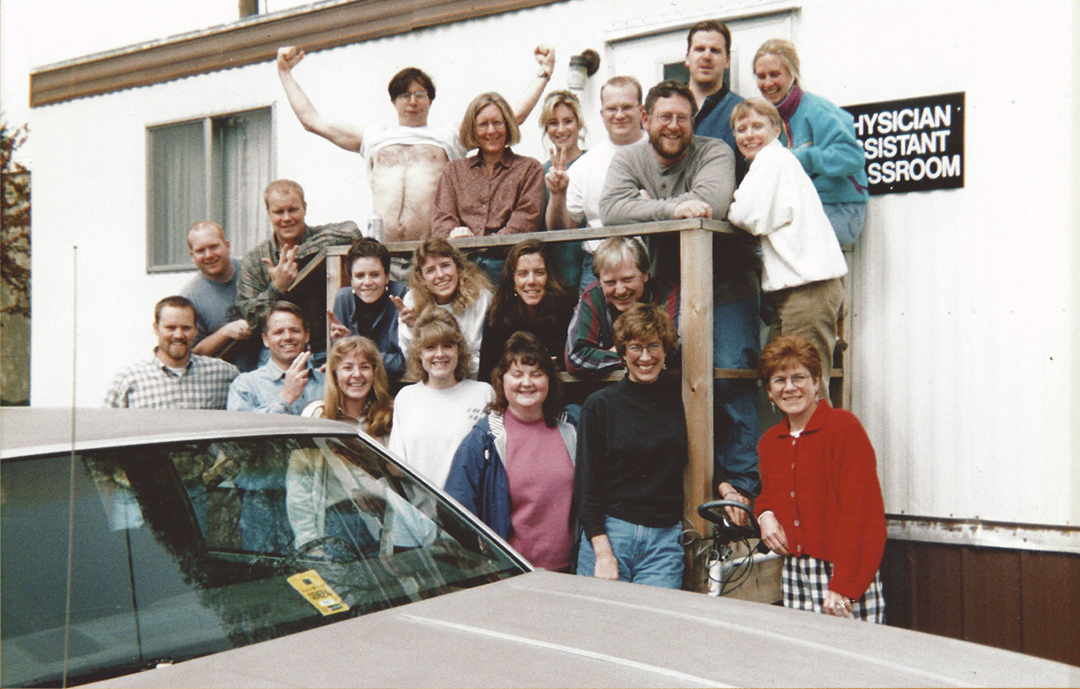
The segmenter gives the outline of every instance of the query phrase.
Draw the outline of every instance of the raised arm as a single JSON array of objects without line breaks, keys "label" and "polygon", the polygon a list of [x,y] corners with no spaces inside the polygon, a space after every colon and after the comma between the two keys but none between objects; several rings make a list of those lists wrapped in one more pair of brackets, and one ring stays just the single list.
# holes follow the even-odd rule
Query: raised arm
[{"label": "raised arm", "polygon": [[359,152],[363,135],[363,128],[345,123],[329,120],[321,116],[293,77],[292,70],[304,57],[304,51],[294,46],[288,46],[279,49],[277,53],[277,71],[292,109],[305,129],[322,137],[341,148],[354,152]]},{"label": "raised arm", "polygon": [[529,85],[521,102],[515,110],[515,118],[519,126],[524,123],[538,102],[553,73],[555,62],[555,55],[554,48],[541,44],[534,49],[534,56],[539,65],[539,69],[536,77]]}]

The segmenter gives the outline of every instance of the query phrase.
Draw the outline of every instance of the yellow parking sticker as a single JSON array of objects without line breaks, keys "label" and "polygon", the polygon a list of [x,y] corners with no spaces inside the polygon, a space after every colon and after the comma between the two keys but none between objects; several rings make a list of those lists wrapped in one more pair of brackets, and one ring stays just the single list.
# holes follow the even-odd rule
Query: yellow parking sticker
[{"label": "yellow parking sticker", "polygon": [[340,596],[329,587],[315,570],[309,570],[287,578],[290,584],[325,616],[343,612],[349,609]]}]

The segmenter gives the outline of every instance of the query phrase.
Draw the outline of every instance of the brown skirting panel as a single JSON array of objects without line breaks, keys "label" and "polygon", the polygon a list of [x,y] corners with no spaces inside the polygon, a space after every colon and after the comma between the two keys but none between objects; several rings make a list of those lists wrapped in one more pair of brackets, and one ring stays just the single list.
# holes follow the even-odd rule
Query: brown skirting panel
[{"label": "brown skirting panel", "polygon": [[1080,666],[1080,555],[889,540],[881,570],[887,603],[887,622],[891,625],[980,643]]}]

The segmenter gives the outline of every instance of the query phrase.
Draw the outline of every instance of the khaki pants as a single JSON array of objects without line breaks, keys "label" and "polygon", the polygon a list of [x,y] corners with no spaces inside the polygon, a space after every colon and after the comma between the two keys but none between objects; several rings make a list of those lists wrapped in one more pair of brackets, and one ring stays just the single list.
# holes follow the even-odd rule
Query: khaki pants
[{"label": "khaki pants", "polygon": [[819,388],[820,396],[828,400],[828,389],[832,366],[838,318],[843,302],[843,291],[841,279],[835,278],[764,294],[774,310],[773,320],[770,324],[770,340],[782,335],[801,335],[811,342],[819,352],[822,364],[822,377]]}]

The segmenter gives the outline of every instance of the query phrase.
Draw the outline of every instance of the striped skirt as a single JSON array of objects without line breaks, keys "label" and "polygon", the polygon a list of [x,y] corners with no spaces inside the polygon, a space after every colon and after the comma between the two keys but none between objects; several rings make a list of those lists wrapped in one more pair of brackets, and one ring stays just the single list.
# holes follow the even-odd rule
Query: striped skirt
[{"label": "striped skirt", "polygon": [[[823,602],[832,573],[832,563],[809,556],[786,556],[782,577],[782,593],[785,607],[824,613]],[[882,624],[885,620],[885,604],[879,571],[861,599],[852,601],[852,618]]]}]

